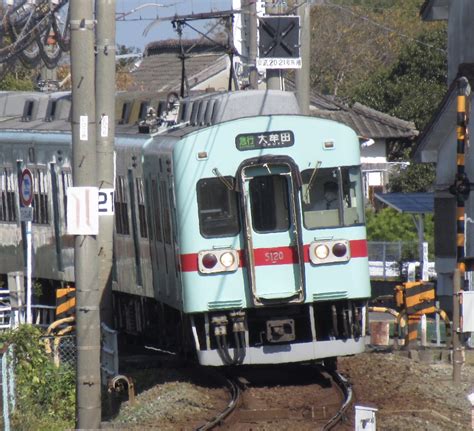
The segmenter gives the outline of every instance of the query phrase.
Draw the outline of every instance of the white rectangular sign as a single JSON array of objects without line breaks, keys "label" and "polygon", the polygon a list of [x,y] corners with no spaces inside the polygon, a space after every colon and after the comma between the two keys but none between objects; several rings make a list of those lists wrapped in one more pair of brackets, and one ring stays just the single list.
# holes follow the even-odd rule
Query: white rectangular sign
[{"label": "white rectangular sign", "polygon": [[67,190],[67,233],[73,235],[98,235],[98,187],[69,187]]},{"label": "white rectangular sign", "polygon": [[108,115],[102,115],[100,124],[101,136],[102,138],[108,137],[108,131],[109,119]]},{"label": "white rectangular sign", "polygon": [[33,221],[33,207],[29,206],[31,207],[20,207],[20,221],[24,222]]},{"label": "white rectangular sign", "polygon": [[302,66],[302,62],[301,58],[257,58],[256,62],[258,68],[271,69],[300,69]]},{"label": "white rectangular sign", "polygon": [[79,133],[79,139],[82,141],[87,141],[88,139],[88,116],[80,116]]},{"label": "white rectangular sign", "polygon": [[461,291],[462,299],[462,333],[470,332],[474,332],[474,291]]}]

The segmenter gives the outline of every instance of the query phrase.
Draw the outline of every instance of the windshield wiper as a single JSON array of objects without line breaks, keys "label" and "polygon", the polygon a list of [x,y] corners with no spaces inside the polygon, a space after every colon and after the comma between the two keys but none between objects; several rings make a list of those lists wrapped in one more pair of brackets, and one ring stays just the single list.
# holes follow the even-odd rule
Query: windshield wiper
[{"label": "windshield wiper", "polygon": [[218,169],[219,168],[213,168],[212,171],[215,176],[225,185],[228,190],[232,191],[234,190],[233,185],[233,184],[228,181],[224,176],[222,176]]},{"label": "windshield wiper", "polygon": [[318,170],[322,163],[322,162],[318,160],[309,180],[304,196],[303,195],[303,200],[305,204],[309,204],[310,200],[309,198],[310,196],[310,191],[312,187]]}]

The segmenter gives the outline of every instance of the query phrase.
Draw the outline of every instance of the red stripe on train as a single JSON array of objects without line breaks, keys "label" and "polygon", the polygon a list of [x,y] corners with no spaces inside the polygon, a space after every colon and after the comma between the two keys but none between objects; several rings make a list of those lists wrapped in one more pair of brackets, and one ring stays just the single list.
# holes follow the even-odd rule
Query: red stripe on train
[{"label": "red stripe on train", "polygon": [[[255,266],[261,266],[292,264],[297,262],[297,255],[295,247],[286,246],[284,247],[264,248],[254,249]],[[181,267],[183,272],[193,272],[198,271],[198,253],[182,254],[181,257]],[[361,240],[350,240],[351,254],[352,258],[368,257],[367,241],[365,239]],[[304,259],[305,263],[309,263],[309,245],[304,245]],[[239,266],[242,267],[244,260],[244,253],[240,249],[239,254],[240,262]]]}]

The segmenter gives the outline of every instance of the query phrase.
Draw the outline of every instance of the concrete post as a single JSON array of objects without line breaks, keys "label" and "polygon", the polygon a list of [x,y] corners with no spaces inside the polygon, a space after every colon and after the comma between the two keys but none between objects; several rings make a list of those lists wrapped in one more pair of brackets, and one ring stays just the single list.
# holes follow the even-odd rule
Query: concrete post
[{"label": "concrete post", "polygon": [[[113,194],[115,180],[114,161],[115,113],[115,62],[115,19],[110,18],[115,16],[116,0],[96,0],[96,17],[97,21],[96,42],[96,112],[97,134],[97,170],[99,194],[105,195],[105,199],[110,199]],[[114,216],[111,211],[99,213],[98,253],[99,259],[99,288],[101,321],[109,327],[113,327],[112,296],[112,269],[113,247],[113,226]]]},{"label": "concrete post", "polygon": [[298,9],[301,24],[300,39],[301,46],[300,50],[302,61],[302,65],[301,69],[296,69],[296,93],[298,101],[302,114],[309,115],[310,111],[310,39],[311,20],[310,11],[310,4],[306,2],[303,2]]},{"label": "concrete post", "polygon": [[[96,429],[100,427],[101,416],[100,377],[100,333],[97,244],[96,237],[92,235],[75,235],[75,246],[76,315],[77,347],[76,390],[76,429]],[[72,101],[72,155],[73,183],[75,187],[88,186],[97,187],[95,106],[94,73],[95,68],[94,39],[93,0],[70,0]]]}]

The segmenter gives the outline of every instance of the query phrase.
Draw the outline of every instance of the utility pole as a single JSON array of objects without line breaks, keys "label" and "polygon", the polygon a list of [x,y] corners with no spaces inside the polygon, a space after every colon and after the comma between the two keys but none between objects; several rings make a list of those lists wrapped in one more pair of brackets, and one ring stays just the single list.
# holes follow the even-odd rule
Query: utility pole
[{"label": "utility pole", "polygon": [[248,26],[246,30],[247,38],[248,57],[249,71],[249,85],[250,89],[258,89],[258,73],[256,65],[257,49],[257,15],[256,0],[244,0],[244,10],[248,12],[248,19],[243,20]]},{"label": "utility pole", "polygon": [[311,18],[310,13],[311,11],[309,2],[307,0],[299,6],[298,10],[301,25],[300,38],[301,47],[300,48],[302,63],[301,69],[296,69],[296,92],[297,98],[302,114],[309,115],[310,111],[310,39]]},{"label": "utility pole", "polygon": [[99,277],[100,313],[102,322],[111,328],[113,323],[112,302],[112,276],[114,201],[114,153],[115,119],[115,14],[116,0],[96,0],[96,17],[97,21],[96,42],[97,55],[96,60],[96,113],[97,135],[97,172],[100,201],[106,203],[99,213],[99,233],[98,237]]},{"label": "utility pole", "polygon": [[[95,235],[75,235],[74,257],[76,292],[76,332],[77,355],[76,378],[76,429],[96,429],[100,427],[101,416],[100,369],[100,330],[98,276],[97,241]],[[72,153],[73,181],[74,187],[97,187],[95,102],[94,75],[95,66],[94,39],[93,0],[70,0],[71,51],[72,105]]]},{"label": "utility pole", "polygon": [[[281,69],[267,69],[266,72],[267,90],[281,90],[281,80],[282,78]],[[283,7],[281,4],[281,0],[266,0],[266,13],[269,15],[276,14],[274,15],[283,13]]]}]

